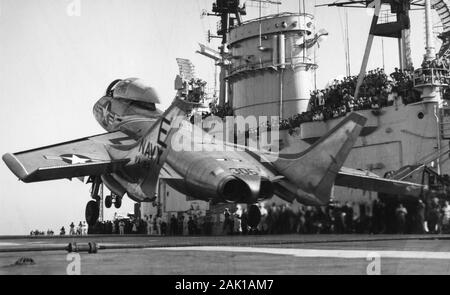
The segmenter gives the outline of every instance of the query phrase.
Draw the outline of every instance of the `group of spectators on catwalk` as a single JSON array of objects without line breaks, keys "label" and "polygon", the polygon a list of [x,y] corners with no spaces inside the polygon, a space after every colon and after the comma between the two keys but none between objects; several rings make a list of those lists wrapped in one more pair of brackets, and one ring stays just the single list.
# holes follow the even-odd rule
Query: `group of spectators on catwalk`
[{"label": "group of spectators on catwalk", "polygon": [[[312,91],[309,104],[309,111],[295,115],[291,118],[279,120],[279,129],[286,130],[297,128],[304,122],[319,121],[324,121],[343,116],[352,111],[365,110],[372,110],[377,113],[384,107],[395,105],[402,103],[405,105],[420,101],[420,92],[414,88],[414,70],[402,69],[395,68],[395,71],[388,76],[382,68],[378,68],[367,72],[359,89],[359,93],[357,98],[354,97],[358,79],[358,76],[350,76],[339,79],[333,79],[325,89]],[[437,59],[429,62],[425,62],[422,66],[422,72],[426,80],[429,76],[428,69],[433,68],[433,77],[439,74],[439,79],[447,79],[448,75],[448,66],[443,59]],[[227,104],[220,106],[214,104],[210,104],[211,114],[219,117],[232,116],[233,114],[232,107]]]},{"label": "group of spectators on catwalk", "polygon": [[212,103],[210,103],[209,107],[212,115],[222,118],[229,116],[233,116],[233,110],[231,106],[230,106],[228,102],[226,102],[223,106]]},{"label": "group of spectators on catwalk", "polygon": [[303,122],[319,121],[323,121],[344,116],[349,112],[361,110],[373,110],[376,112],[385,107],[394,105],[398,105],[400,101],[406,105],[420,100],[420,92],[414,89],[414,72],[411,70],[402,70],[395,67],[395,71],[388,76],[383,69],[379,68],[367,72],[359,89],[359,94],[357,98],[354,97],[358,79],[358,76],[351,76],[340,79],[334,79],[325,89],[312,91],[309,104],[309,111],[294,116],[281,122],[280,129],[293,129],[299,127]]},{"label": "group of spectators on catwalk", "polygon": [[[380,68],[367,72],[360,86],[358,96],[354,97],[358,80],[358,76],[350,76],[339,79],[335,79],[329,83],[325,89],[311,91],[308,111],[293,116],[287,119],[282,119],[276,123],[278,128],[282,130],[293,130],[305,122],[318,121],[323,121],[344,116],[349,112],[361,110],[372,110],[376,115],[384,107],[396,105],[397,107],[401,102],[405,105],[417,102],[421,100],[421,92],[413,85],[427,84],[429,83],[450,85],[449,64],[448,59],[437,57],[432,60],[425,60],[422,64],[420,69],[416,72],[412,69],[400,69],[396,68],[390,75],[386,74],[384,69]],[[218,105],[212,102],[209,106],[211,112],[206,112],[202,115],[203,119],[212,115],[223,118],[227,116],[233,116],[233,111],[232,106],[227,103],[223,105]],[[444,99],[450,99],[450,87],[444,90]]]},{"label": "group of spectators on catwalk", "polygon": [[422,75],[419,75],[417,78],[422,80],[421,83],[431,83],[431,82],[439,84],[448,84],[448,78],[449,64],[447,59],[441,58],[437,58],[432,60],[424,60],[422,64],[421,71]]}]

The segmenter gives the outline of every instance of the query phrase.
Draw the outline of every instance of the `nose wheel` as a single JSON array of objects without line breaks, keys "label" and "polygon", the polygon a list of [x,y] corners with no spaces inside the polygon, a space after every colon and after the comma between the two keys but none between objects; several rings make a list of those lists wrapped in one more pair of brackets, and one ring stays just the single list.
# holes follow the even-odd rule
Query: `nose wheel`
[{"label": "nose wheel", "polygon": [[113,194],[105,197],[104,203],[106,208],[111,208],[114,203],[114,207],[118,209],[121,207],[122,203],[122,197],[121,197],[117,195]]},{"label": "nose wheel", "polygon": [[118,196],[115,196],[115,200],[114,205],[116,209],[119,209],[121,207],[122,203],[122,197]]}]

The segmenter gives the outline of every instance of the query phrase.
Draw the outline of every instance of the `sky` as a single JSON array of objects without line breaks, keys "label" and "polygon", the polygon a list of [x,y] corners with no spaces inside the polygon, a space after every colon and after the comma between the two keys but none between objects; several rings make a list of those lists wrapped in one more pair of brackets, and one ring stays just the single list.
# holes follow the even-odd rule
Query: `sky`
[{"label": "sky", "polygon": [[[201,17],[202,10],[210,11],[213,0],[174,0],[168,1],[138,0],[0,0],[0,136],[0,154],[16,152],[105,132],[92,116],[92,106],[103,94],[109,83],[118,78],[139,77],[158,90],[162,103],[159,108],[164,109],[169,106],[174,96],[173,83],[178,70],[175,58],[179,57],[191,59],[196,66],[197,75],[213,83],[214,64],[209,60],[195,53],[199,43],[205,43],[208,29],[214,32],[218,19],[211,17]],[[89,186],[78,181],[63,180],[30,184],[20,183],[4,164],[0,161],[0,235],[26,234],[35,229],[43,230],[52,229],[56,232],[63,226],[84,220],[85,205],[89,200]],[[327,40],[321,44],[318,53],[317,86],[322,87],[333,78],[345,75],[345,55],[343,43],[344,10],[336,8],[314,8],[314,5],[328,2],[307,0],[306,10],[316,16],[316,29],[325,28],[330,34]],[[371,10],[361,9],[348,9],[351,64],[352,75],[359,72],[371,18]],[[424,50],[423,11],[415,11],[411,13],[413,29],[412,40],[413,60],[416,66],[420,64]],[[386,70],[391,71],[398,63],[396,40],[384,40]],[[382,42],[378,37],[374,43],[368,68],[382,67]],[[282,5],[262,10],[266,14],[285,11],[299,12],[299,0],[284,0]],[[106,209],[105,218],[111,218],[115,212],[124,213],[133,212],[133,202],[125,197],[121,209]],[[258,8],[248,6],[248,18],[258,17]],[[214,41],[209,47],[218,47],[218,42]],[[436,15],[433,23],[439,24]]]}]

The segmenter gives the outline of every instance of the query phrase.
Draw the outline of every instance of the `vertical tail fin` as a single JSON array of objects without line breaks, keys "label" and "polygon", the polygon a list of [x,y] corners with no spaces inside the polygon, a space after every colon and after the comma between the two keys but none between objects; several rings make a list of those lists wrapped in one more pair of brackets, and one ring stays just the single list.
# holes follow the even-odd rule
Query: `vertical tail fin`
[{"label": "vertical tail fin", "polygon": [[131,163],[135,162],[137,157],[145,161],[156,161],[158,167],[152,167],[156,169],[155,173],[159,173],[159,170],[164,162],[167,149],[171,136],[175,130],[177,130],[182,119],[186,119],[186,116],[197,104],[175,98],[171,105],[152,126],[142,138],[134,144],[129,146],[123,145],[113,145],[108,147],[108,151],[112,157],[117,159],[128,158],[132,159]]},{"label": "vertical tail fin", "polygon": [[329,200],[332,188],[337,174],[347,158],[363,127],[367,119],[359,114],[352,113],[313,145],[303,152],[298,154],[286,155],[282,155],[273,163],[277,170],[300,189],[317,197],[321,203],[326,204]]},{"label": "vertical tail fin", "polygon": [[114,145],[107,147],[110,155],[115,159],[122,159],[126,158],[130,159],[130,164],[136,164],[142,167],[141,177],[145,177],[140,187],[143,193],[149,196],[153,196],[156,191],[156,185],[160,171],[164,164],[170,147],[170,142],[173,135],[179,128],[182,121],[186,119],[186,115],[198,104],[175,98],[172,104],[152,126],[142,138],[134,144],[129,146],[121,145]]}]

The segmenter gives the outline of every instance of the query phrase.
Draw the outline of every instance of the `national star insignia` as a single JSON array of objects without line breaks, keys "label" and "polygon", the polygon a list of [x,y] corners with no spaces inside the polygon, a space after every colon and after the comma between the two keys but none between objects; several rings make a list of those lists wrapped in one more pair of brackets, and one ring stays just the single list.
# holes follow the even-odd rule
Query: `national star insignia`
[{"label": "national star insignia", "polygon": [[94,162],[92,161],[94,160],[85,156],[73,154],[64,154],[66,155],[54,156],[43,156],[48,160],[61,160],[69,164],[82,164]]}]

